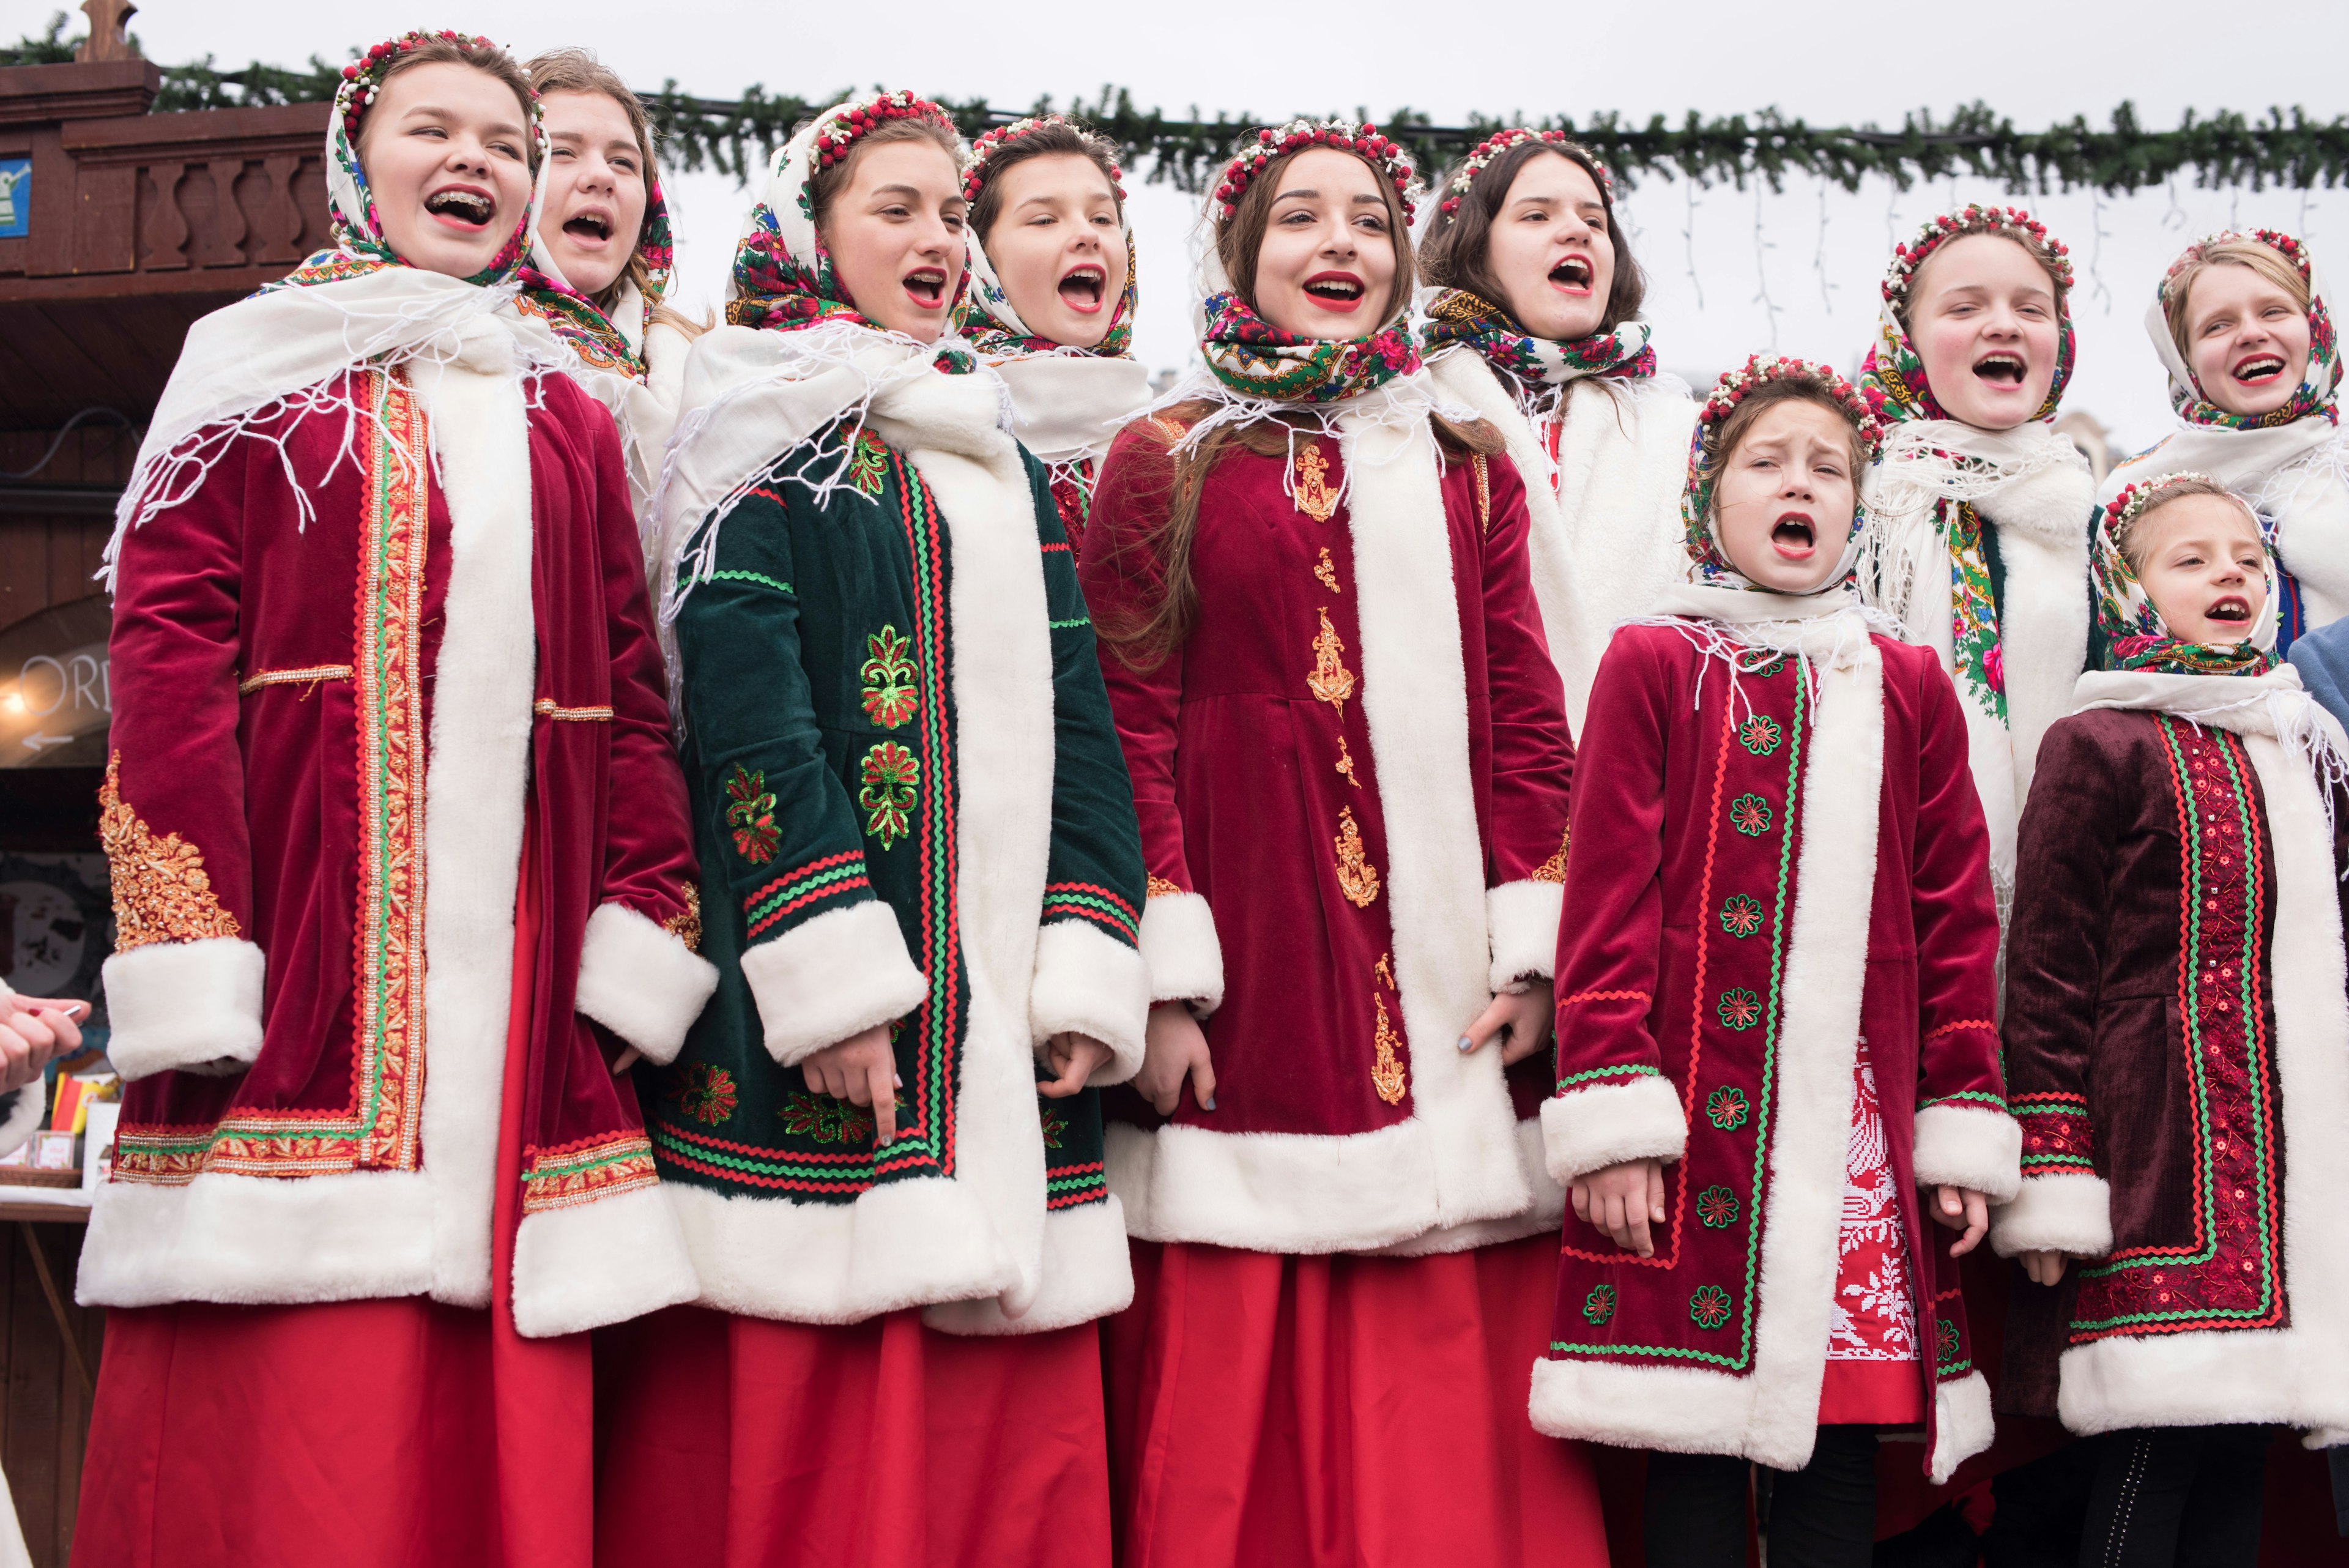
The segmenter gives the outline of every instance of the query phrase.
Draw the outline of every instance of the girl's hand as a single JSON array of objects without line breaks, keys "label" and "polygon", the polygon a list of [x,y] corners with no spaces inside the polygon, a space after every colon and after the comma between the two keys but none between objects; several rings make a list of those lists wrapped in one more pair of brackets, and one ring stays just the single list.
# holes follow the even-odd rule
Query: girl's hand
[{"label": "girl's hand", "polygon": [[1961,1257],[1973,1250],[1987,1232],[1987,1198],[1982,1192],[1947,1185],[1936,1187],[1932,1208],[1934,1219],[1947,1228],[1962,1231],[1963,1234],[1949,1250],[1951,1257]]},{"label": "girl's hand", "polygon": [[2065,1253],[2053,1250],[2027,1250],[2017,1254],[2017,1261],[2021,1263],[2027,1277],[2035,1284],[2052,1287],[2060,1282],[2068,1261]]},{"label": "girl's hand", "polygon": [[1065,1032],[1053,1035],[1047,1044],[1047,1057],[1056,1075],[1054,1080],[1039,1085],[1038,1093],[1047,1097],[1066,1097],[1076,1094],[1085,1087],[1092,1073],[1113,1056],[1111,1047],[1097,1039],[1077,1032]]},{"label": "girl's hand", "polygon": [[75,1054],[82,1044],[77,1019],[89,1010],[87,1002],[8,995],[0,997],[0,1093],[9,1092],[37,1082],[50,1061]]},{"label": "girl's hand", "polygon": [[1609,1234],[1618,1246],[1645,1258],[1653,1256],[1650,1228],[1665,1220],[1662,1161],[1653,1158],[1625,1161],[1587,1173],[1575,1180],[1570,1189],[1572,1205],[1577,1217]]},{"label": "girl's hand", "polygon": [[888,1023],[878,1024],[803,1058],[801,1065],[808,1090],[873,1109],[876,1126],[875,1148],[887,1147],[895,1137],[895,1091],[900,1082],[895,1067]]},{"label": "girl's hand", "polygon": [[1524,983],[1521,989],[1497,996],[1469,1027],[1457,1044],[1463,1054],[1475,1053],[1497,1035],[1505,1040],[1502,1060],[1506,1068],[1532,1055],[1547,1043],[1555,1017],[1554,986],[1548,979],[1537,979]]},{"label": "girl's hand", "polygon": [[1185,1075],[1191,1079],[1195,1097],[1203,1111],[1214,1111],[1215,1074],[1205,1033],[1186,1005],[1179,1002],[1155,1004],[1151,1008],[1146,1024],[1144,1062],[1133,1084],[1161,1116],[1172,1115],[1177,1106]]}]

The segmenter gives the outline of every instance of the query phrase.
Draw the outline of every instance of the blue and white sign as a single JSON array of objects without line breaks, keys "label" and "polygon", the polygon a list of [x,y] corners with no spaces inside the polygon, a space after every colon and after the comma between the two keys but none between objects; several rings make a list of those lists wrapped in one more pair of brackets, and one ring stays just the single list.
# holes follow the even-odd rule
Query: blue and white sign
[{"label": "blue and white sign", "polygon": [[31,179],[31,163],[28,158],[0,159],[0,238],[22,237],[27,233],[30,204]]}]

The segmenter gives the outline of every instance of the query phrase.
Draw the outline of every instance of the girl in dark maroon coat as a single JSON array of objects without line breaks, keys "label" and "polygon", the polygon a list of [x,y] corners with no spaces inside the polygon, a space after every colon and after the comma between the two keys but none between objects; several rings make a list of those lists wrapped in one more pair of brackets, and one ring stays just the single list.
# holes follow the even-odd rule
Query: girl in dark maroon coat
[{"label": "girl in dark maroon coat", "polygon": [[2343,944],[2344,736],[2274,656],[2274,568],[2251,510],[2205,475],[2163,473],[2121,491],[2098,525],[2098,596],[2116,668],[2079,678],[2075,712],[2050,728],[2021,832],[2021,874],[2010,940],[2005,1045],[2024,1144],[2022,1194],[1998,1213],[1994,1250],[2021,1257],[2033,1282],[2009,1323],[2007,1403],[2102,1440],[2081,1560],[2131,1564],[2251,1563],[2259,1552],[2261,1471],[2274,1425],[2305,1429],[2313,1448],[2349,1438],[2349,1011]]},{"label": "girl in dark maroon coat", "polygon": [[1922,1458],[1936,1482],[1991,1440],[1989,1392],[1973,1362],[1953,1262],[1930,1245],[1922,1210],[1964,1232],[1951,1256],[1971,1250],[1985,1228],[1985,1197],[2013,1194],[2020,1133],[2003,1107],[1992,1018],[1996,928],[1982,817],[1967,769],[1965,728],[1948,675],[1856,602],[1847,577],[1860,541],[1854,478],[1880,434],[1876,408],[1825,367],[1759,358],[1722,379],[1701,414],[1685,508],[1693,570],[1657,618],[1619,630],[1599,669],[1584,739],[1557,967],[1558,1087],[1543,1114],[1550,1171],[1572,1188],[1551,1345],[1533,1375],[1532,1418],[1545,1432],[1661,1450],[1650,1461],[1647,1537],[1651,1563],[1742,1563],[1748,1459],[1781,1469],[1769,1529],[1773,1563],[1865,1561],[1873,1529],[1873,1456],[1879,1429],[1923,1427]]}]

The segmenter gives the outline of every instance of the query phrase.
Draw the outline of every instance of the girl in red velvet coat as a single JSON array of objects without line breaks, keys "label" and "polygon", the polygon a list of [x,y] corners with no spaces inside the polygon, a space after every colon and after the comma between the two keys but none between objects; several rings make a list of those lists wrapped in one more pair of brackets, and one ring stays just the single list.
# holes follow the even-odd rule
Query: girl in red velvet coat
[{"label": "girl in red velvet coat", "polygon": [[[1759,358],[1722,379],[1699,420],[1685,506],[1693,570],[1658,618],[1619,630],[1599,670],[1582,750],[1557,974],[1558,1087],[1543,1117],[1550,1171],[1572,1188],[1551,1345],[1533,1374],[1532,1417],[1544,1432],[1661,1450],[1650,1462],[1646,1532],[1651,1563],[1744,1563],[1747,1459],[1780,1469],[1769,1525],[1773,1564],[1865,1561],[1873,1531],[1873,1457],[1879,1430],[1923,1428],[1922,1457],[1936,1482],[1991,1439],[1989,1392],[1972,1363],[1953,1261],[1984,1234],[1985,1199],[2014,1192],[2019,1134],[2002,1102],[1993,1019],[1996,928],[1982,817],[1967,770],[1965,729],[1948,675],[1858,606],[1847,580],[1861,537],[1854,480],[1881,434],[1877,408],[1824,366]],[[1945,1257],[1931,1247],[1914,1189],[1921,1183],[1934,1218],[1965,1233]]]},{"label": "girl in red velvet coat", "polygon": [[1220,182],[1204,349],[1213,376],[1117,438],[1100,476],[1081,568],[1139,810],[1151,887],[1140,938],[1154,999],[1143,1068],[1108,1129],[1109,1179],[1135,1239],[1136,1303],[1106,1329],[1113,1485],[1124,1559],[1130,1564],[1596,1562],[1605,1552],[1586,1456],[1531,1434],[1521,1417],[1525,1355],[1541,1341],[1562,1193],[1539,1174],[1537,1126],[1557,921],[1572,749],[1527,571],[1523,484],[1490,427],[1444,422],[1401,320],[1412,281],[1407,160],[1371,127],[1300,121],[1257,137]]}]

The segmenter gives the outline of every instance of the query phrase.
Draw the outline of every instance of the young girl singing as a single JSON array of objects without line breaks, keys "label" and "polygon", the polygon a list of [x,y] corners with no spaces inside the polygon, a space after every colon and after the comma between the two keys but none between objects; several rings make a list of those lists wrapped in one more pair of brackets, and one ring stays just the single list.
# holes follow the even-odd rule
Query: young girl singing
[{"label": "young girl singing", "polygon": [[1857,582],[1864,600],[1890,613],[1909,639],[1935,649],[1955,683],[1966,718],[1970,763],[1990,832],[1992,876],[2002,912],[2012,900],[2016,816],[2028,794],[2039,737],[2064,712],[2087,650],[2087,538],[2094,504],[2093,477],[2075,446],[2051,428],[2075,357],[2068,299],[2073,273],[2064,247],[2022,211],[1972,205],[1930,221],[1894,257],[1884,281],[1880,336],[1865,366],[1862,382],[1881,391],[1892,428],[1862,490],[1873,524]]},{"label": "young girl singing", "polygon": [[2011,1320],[2006,1399],[2100,1439],[2082,1562],[2251,1563],[2258,1555],[2263,1459],[2276,1424],[2307,1429],[2312,1448],[2349,1439],[2349,1235],[2339,1197],[2349,1186],[2349,1017],[2342,931],[2349,809],[2342,732],[2271,652],[2276,623],[2271,564],[2249,506],[2205,475],[2162,473],[2122,492],[2105,510],[2098,537],[2098,597],[2116,668],[2080,677],[2076,712],[2050,729],[2022,833],[2023,869],[2009,940],[2004,1036],[2014,1111],[2025,1127],[2022,1194],[1999,1212],[1992,1239],[2040,1284],[2062,1286],[2055,1311]]},{"label": "young girl singing", "polygon": [[[2013,1195],[2019,1135],[2002,1103],[1993,1016],[1997,929],[1961,711],[1932,652],[1897,641],[1849,588],[1862,533],[1855,481],[1881,438],[1874,402],[1820,365],[1760,358],[1724,377],[1702,410],[1684,502],[1692,579],[1612,641],[1593,691],[1578,787],[1557,973],[1558,1087],[1543,1114],[1550,1170],[1573,1187],[1548,1355],[1535,1366],[1531,1414],[1542,1431],[1661,1450],[1650,1459],[1645,1529],[1651,1563],[1743,1563],[1749,1459],[1777,1469],[1767,1532],[1773,1564],[1864,1562],[1874,1530],[1873,1458],[1879,1429],[1924,1428],[1923,1461],[1936,1482],[1991,1440],[1989,1390],[1973,1364],[1954,1261],[1983,1235],[1986,1200]],[[1931,1243],[1926,1215],[1964,1233],[1946,1252]]]},{"label": "young girl singing", "polygon": [[2106,483],[2108,496],[2161,472],[2184,470],[2205,473],[2253,504],[2271,545],[2278,592],[2276,653],[2285,655],[2299,636],[2349,614],[2349,452],[2336,422],[2340,355],[2320,277],[2305,244],[2288,234],[2259,230],[2214,234],[2194,244],[2170,265],[2145,322],[2166,371],[2181,427],[2151,450],[2115,469]]},{"label": "young girl singing", "polygon": [[1541,1091],[1572,752],[1528,575],[1522,482],[1491,428],[1444,421],[1409,335],[1411,164],[1369,126],[1300,120],[1261,131],[1226,169],[1212,200],[1203,377],[1173,405],[1121,433],[1101,474],[1082,566],[1141,817],[1151,892],[1141,935],[1154,1002],[1143,1072],[1112,1108],[1110,1175],[1136,1241],[1137,1303],[1107,1329],[1114,1480],[1128,1563],[1583,1562],[1604,1550],[1585,1457],[1525,1428],[1521,1347],[1538,1342],[1562,1193],[1537,1198],[1535,1113]]},{"label": "young girl singing", "polygon": [[100,805],[120,935],[106,971],[113,1064],[129,1082],[110,1180],[99,1189],[78,1281],[81,1300],[111,1307],[76,1548],[96,1563],[199,1558],[220,1543],[295,1540],[319,1561],[392,1565],[480,1560],[577,1562],[591,1549],[586,1344],[526,1356],[513,1336],[568,1334],[688,1298],[695,1281],[657,1178],[632,1085],[606,1064],[625,1050],[670,1058],[717,978],[696,955],[695,864],[621,451],[610,418],[559,369],[512,307],[542,144],[523,68],[486,40],[409,33],[363,56],[336,95],[326,143],[336,242],[280,285],[211,316],[192,329],[127,489],[113,549],[112,747]]},{"label": "young girl singing", "polygon": [[[737,253],[725,326],[696,341],[662,508],[686,768],[703,859],[703,909],[719,989],[674,1065],[652,1073],[652,1140],[708,1308],[649,1318],[614,1345],[600,1530],[615,1560],[743,1563],[1107,1562],[1110,1540],[1097,1340],[1091,1320],[1131,1299],[1123,1223],[1102,1179],[1098,1128],[1062,1109],[1083,1088],[1128,1077],[1142,1061],[1146,977],[1134,943],[1145,888],[1128,786],[1070,552],[1043,470],[1000,426],[1004,387],[947,333],[967,281],[963,145],[939,107],[897,91],[827,109],[778,151]],[[716,1485],[728,1501],[680,1511],[678,1499]]]},{"label": "young girl singing", "polygon": [[1528,476],[1529,560],[1551,649],[1564,682],[1569,719],[1579,732],[1593,674],[1615,621],[1644,611],[1679,574],[1683,562],[1679,502],[1695,405],[1678,379],[1658,375],[1649,325],[1639,317],[1646,279],[1615,216],[1613,181],[1597,157],[1559,132],[1515,129],[1490,137],[1455,169],[1420,247],[1420,265],[1432,289],[1423,331],[1437,388],[1474,409],[1505,436],[1512,461]]}]

